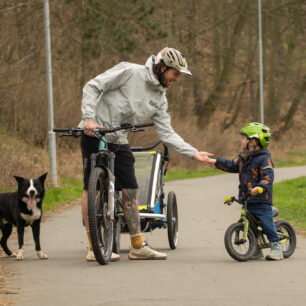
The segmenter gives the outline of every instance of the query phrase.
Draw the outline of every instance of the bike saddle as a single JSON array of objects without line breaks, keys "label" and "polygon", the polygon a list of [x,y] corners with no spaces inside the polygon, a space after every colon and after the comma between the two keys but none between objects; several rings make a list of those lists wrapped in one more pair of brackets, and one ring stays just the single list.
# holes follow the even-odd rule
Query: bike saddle
[{"label": "bike saddle", "polygon": [[279,211],[278,210],[276,207],[272,207],[273,213],[273,217],[279,216],[278,215]]}]

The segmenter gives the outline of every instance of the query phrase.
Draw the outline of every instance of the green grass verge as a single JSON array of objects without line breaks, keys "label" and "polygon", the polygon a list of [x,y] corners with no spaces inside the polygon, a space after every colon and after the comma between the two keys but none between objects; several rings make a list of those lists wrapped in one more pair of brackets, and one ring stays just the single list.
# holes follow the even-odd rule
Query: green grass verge
[{"label": "green grass verge", "polygon": [[280,159],[282,160],[274,159],[273,159],[275,166],[275,167],[279,168],[282,167],[286,167],[301,166],[306,165],[306,152],[291,152],[286,154],[285,158]]},{"label": "green grass verge", "polygon": [[203,177],[218,175],[220,174],[224,174],[225,173],[219,170],[209,169],[204,169],[199,171],[177,170],[168,170],[165,176],[165,182],[170,181],[176,180],[187,179]]},{"label": "green grass verge", "polygon": [[284,181],[274,184],[274,204],[279,210],[279,218],[289,221],[292,225],[298,229],[304,234],[306,234],[306,176],[300,177],[300,178],[289,180]]},{"label": "green grass verge", "polygon": [[69,202],[80,198],[82,194],[83,188],[83,182],[79,180],[74,179],[60,178],[59,183],[59,187],[52,187],[47,189],[43,204],[43,208],[45,212],[46,211],[51,210],[55,208],[61,203]]}]

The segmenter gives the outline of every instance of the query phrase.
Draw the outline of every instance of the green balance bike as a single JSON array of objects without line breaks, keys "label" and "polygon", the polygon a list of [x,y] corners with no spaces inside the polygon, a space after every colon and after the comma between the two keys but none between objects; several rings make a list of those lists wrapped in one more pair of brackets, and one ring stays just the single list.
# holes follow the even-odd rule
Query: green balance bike
[{"label": "green balance bike", "polygon": [[[262,249],[271,247],[260,225],[260,221],[252,214],[248,211],[247,206],[248,202],[247,200],[250,194],[247,194],[244,198],[240,200],[234,197],[225,198],[224,204],[230,205],[236,202],[242,205],[241,214],[240,219],[235,223],[229,226],[225,232],[224,241],[226,249],[229,255],[234,259],[241,262],[247,261],[252,258],[256,251],[257,245]],[[282,220],[277,220],[275,223],[279,237],[279,241],[282,247],[284,258],[288,258],[294,253],[296,246],[296,235],[292,226],[289,222]],[[278,215],[278,208],[273,207],[274,218]],[[262,194],[263,189],[259,187],[258,192]]]}]

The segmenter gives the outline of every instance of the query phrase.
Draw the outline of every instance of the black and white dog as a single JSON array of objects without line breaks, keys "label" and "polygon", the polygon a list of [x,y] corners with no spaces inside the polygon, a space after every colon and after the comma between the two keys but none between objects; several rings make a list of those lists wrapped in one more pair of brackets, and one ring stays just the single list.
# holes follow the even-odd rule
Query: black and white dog
[{"label": "black and white dog", "polygon": [[[0,194],[0,227],[2,231],[2,237],[0,241],[0,245],[8,256],[16,257],[17,260],[22,260],[24,257],[23,253],[24,253],[23,247],[24,243],[24,228],[31,224],[37,255],[40,259],[48,259],[48,256],[41,251],[40,242],[40,224],[42,216],[42,203],[45,193],[44,183],[47,175],[46,173],[36,179],[26,179],[21,177],[15,176],[15,178],[18,184],[18,188],[17,192]],[[18,241],[19,249],[17,254],[11,252],[7,246],[7,241],[12,231],[13,225],[17,226]]]}]

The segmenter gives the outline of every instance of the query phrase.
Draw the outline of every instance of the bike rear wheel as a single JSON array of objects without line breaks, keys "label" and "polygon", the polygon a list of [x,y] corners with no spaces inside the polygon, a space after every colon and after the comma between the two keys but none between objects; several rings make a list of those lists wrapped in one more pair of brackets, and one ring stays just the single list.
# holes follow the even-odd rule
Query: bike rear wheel
[{"label": "bike rear wheel", "polygon": [[176,197],[175,193],[171,191],[168,195],[167,204],[167,220],[168,238],[171,249],[175,249],[177,245],[178,239],[178,211]]},{"label": "bike rear wheel", "polygon": [[112,253],[113,241],[113,221],[108,214],[108,186],[109,182],[107,178],[103,169],[98,167],[92,169],[90,176],[88,190],[88,215],[89,227],[93,251],[96,259],[99,264],[104,265],[108,264],[111,258]]},{"label": "bike rear wheel", "polygon": [[275,223],[279,237],[279,241],[282,247],[284,259],[289,257],[294,253],[296,246],[296,235],[294,230],[290,223],[286,221],[282,220],[279,220],[275,222]]},{"label": "bike rear wheel", "polygon": [[232,258],[236,260],[241,262],[249,260],[254,254],[256,250],[256,240],[255,236],[253,232],[249,227],[248,232],[247,239],[245,242],[243,238],[244,232],[244,224],[240,222],[233,224],[229,226],[225,233],[224,240],[225,246],[228,253]]}]

